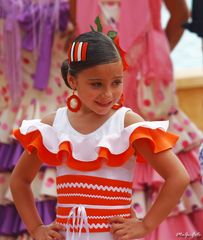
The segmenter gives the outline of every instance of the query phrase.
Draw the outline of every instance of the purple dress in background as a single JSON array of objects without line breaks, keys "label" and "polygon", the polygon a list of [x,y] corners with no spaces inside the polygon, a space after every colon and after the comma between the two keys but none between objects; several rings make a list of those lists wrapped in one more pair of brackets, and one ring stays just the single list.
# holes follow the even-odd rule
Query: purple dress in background
[{"label": "purple dress in background", "polygon": [[[69,6],[68,2],[52,1],[54,4],[43,5],[40,0],[38,4],[32,5],[32,0],[0,0],[0,17],[2,21],[4,29],[4,44],[3,49],[5,49],[4,61],[9,78],[6,78],[9,84],[9,93],[12,98],[12,103],[15,103],[17,111],[14,111],[9,102],[8,107],[1,112],[0,125],[5,127],[5,131],[9,134],[13,127],[10,123],[13,116],[16,116],[16,121],[21,120],[20,116],[24,114],[26,119],[38,114],[42,114],[52,108],[53,109],[63,102],[64,90],[61,86],[61,83],[58,74],[49,76],[51,63],[53,45],[56,31],[65,31],[69,18]],[[10,174],[17,162],[23,150],[21,146],[14,139],[8,144],[0,143],[0,236],[0,240],[3,235],[17,239],[20,234],[26,232],[26,228],[21,220],[13,203],[5,193],[7,193]],[[51,223],[55,218],[55,208],[56,202],[53,196],[47,195],[39,190],[41,197],[36,198],[36,205],[42,219],[45,224]],[[33,75],[33,83],[30,77],[33,72],[30,70],[33,65],[29,64],[29,68],[25,75],[22,69],[23,65],[24,57],[32,63],[35,61],[30,61],[33,54],[26,51],[33,52],[36,58],[36,68]],[[34,94],[38,91],[32,89],[32,82],[34,88],[38,90],[44,90],[38,99]],[[49,169],[44,165],[40,172],[44,176]],[[47,180],[49,184],[54,182],[50,176]],[[40,181],[39,189],[42,185],[44,178],[43,176]],[[48,95],[49,102],[46,106],[45,99]],[[62,55],[63,43],[62,48],[58,56]],[[33,98],[33,101],[28,101],[27,93],[29,96],[29,100]],[[55,68],[56,63],[53,69],[53,60],[51,71]],[[0,133],[1,139],[5,140]],[[27,50],[22,53],[22,49]],[[31,104],[36,101],[36,104]]]},{"label": "purple dress in background", "polygon": [[[18,214],[16,209],[14,205],[10,204],[5,206],[0,205],[0,235],[8,235],[17,236],[26,232],[26,228]],[[52,210],[55,209],[56,201],[54,200],[50,200],[48,201],[44,201],[36,202],[36,206],[39,213],[43,222],[46,224],[50,224],[55,218],[55,211]]]},{"label": "purple dress in background", "polygon": [[11,171],[15,166],[20,156],[23,151],[23,149],[22,147],[17,141],[13,140],[10,144],[6,144],[0,143],[0,172],[9,171]]},{"label": "purple dress in background", "polygon": [[36,70],[33,79],[33,87],[40,90],[45,90],[48,84],[51,62],[51,57],[54,35],[55,31],[65,31],[69,20],[69,6],[68,2],[55,1],[52,3],[44,4],[39,1],[39,3],[32,4],[32,1],[12,0],[0,1],[0,12],[2,12],[1,17],[5,18],[4,23],[4,49],[8,49],[5,52],[5,70],[9,83],[11,95],[14,104],[19,102],[22,83],[22,78],[21,74],[22,70],[21,55],[21,47],[29,51],[34,51],[37,62]]},{"label": "purple dress in background", "polygon": [[23,48],[30,51],[34,50],[37,56],[37,65],[35,75],[33,78],[34,82],[33,86],[39,90],[43,90],[47,87],[49,79],[49,75],[51,63],[51,57],[54,34],[56,30],[61,31],[65,31],[66,29],[69,18],[69,5],[65,2],[59,3],[59,1],[55,1],[55,4],[43,5],[39,3],[34,5],[29,5],[25,7],[22,13],[19,17],[19,21],[21,28],[24,32],[24,36],[22,40],[22,44]]},{"label": "purple dress in background", "polygon": [[[3,56],[5,76],[6,76],[9,86],[10,95],[12,100],[12,105],[18,105],[20,101],[20,92],[22,85],[22,78],[21,55],[21,40],[19,24],[17,19],[23,7],[20,0],[16,1],[9,0],[7,1],[0,1],[0,10],[2,14],[0,17],[4,18],[3,33]],[[19,91],[16,91],[17,88]]]}]

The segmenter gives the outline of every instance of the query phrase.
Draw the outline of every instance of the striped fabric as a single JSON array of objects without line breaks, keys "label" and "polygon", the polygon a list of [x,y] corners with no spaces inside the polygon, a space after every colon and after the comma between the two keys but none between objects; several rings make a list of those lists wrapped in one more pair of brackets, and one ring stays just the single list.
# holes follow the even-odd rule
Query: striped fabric
[{"label": "striped fabric", "polygon": [[[108,222],[111,217],[117,216],[121,216],[125,218],[130,218],[131,214],[130,203],[131,205],[132,191],[132,182],[123,181],[92,176],[76,175],[66,175],[62,176],[57,176],[57,192],[58,196],[57,213],[57,217],[56,221],[60,224],[69,225],[70,231],[73,230],[73,219],[70,215],[70,212],[73,206],[83,206],[85,209],[88,223],[88,227],[90,232],[107,232],[110,230],[110,226]],[[74,227],[76,232],[79,227],[77,224]],[[81,231],[85,231],[84,227]],[[77,209],[76,214],[77,216]]]}]

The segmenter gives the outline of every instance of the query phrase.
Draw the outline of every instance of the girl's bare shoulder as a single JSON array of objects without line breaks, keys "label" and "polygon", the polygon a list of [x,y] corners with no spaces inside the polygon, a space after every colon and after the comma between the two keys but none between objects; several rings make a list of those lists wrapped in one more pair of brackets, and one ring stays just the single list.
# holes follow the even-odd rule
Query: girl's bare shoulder
[{"label": "girl's bare shoulder", "polygon": [[42,118],[41,121],[42,123],[47,124],[51,126],[52,126],[55,118],[56,112],[52,112],[54,113],[51,113]]},{"label": "girl's bare shoulder", "polygon": [[124,126],[127,127],[135,123],[141,122],[145,121],[140,115],[132,111],[128,111],[125,115]]}]

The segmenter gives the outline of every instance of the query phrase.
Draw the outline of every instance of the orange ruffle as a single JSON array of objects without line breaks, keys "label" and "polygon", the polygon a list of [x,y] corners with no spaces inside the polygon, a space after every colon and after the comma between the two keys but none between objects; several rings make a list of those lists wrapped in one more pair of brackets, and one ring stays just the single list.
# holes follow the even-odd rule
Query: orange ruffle
[{"label": "orange ruffle", "polygon": [[[61,165],[63,161],[71,168],[84,171],[91,171],[100,168],[104,160],[107,165],[114,167],[118,167],[124,164],[134,153],[133,143],[139,139],[145,139],[150,140],[153,152],[156,153],[172,148],[175,144],[179,137],[169,132],[165,132],[159,129],[152,129],[144,127],[137,127],[131,134],[129,138],[129,145],[126,150],[119,154],[115,154],[111,152],[111,150],[104,147],[100,147],[97,159],[90,161],[81,161],[73,158],[72,153],[71,145],[69,141],[65,141],[61,143],[58,147],[58,152],[54,153],[50,151],[44,146],[41,132],[38,130],[33,131],[24,135],[21,133],[20,129],[16,129],[13,133],[14,135],[28,152],[37,151],[38,158],[43,162],[50,165],[57,166]],[[138,152],[137,157],[137,162],[146,162]]]},{"label": "orange ruffle", "polygon": [[[134,131],[131,135],[130,138],[130,142],[131,144],[135,141],[139,139],[146,139],[150,140],[152,151],[155,153],[161,152],[171,148],[175,145],[179,137],[177,135],[167,132],[165,132],[160,129],[153,129],[142,127],[140,127]],[[137,161],[140,162],[146,162],[146,161],[138,152],[137,154]]]}]

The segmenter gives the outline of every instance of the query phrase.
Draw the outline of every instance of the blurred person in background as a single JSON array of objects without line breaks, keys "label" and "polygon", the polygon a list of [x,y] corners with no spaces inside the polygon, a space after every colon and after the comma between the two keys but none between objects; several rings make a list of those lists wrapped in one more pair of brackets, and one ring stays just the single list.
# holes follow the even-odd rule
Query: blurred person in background
[{"label": "blurred person in background", "polygon": [[[170,14],[170,17],[168,21],[167,25],[165,29],[166,36],[170,46],[171,51],[175,48],[181,38],[184,31],[184,30],[182,26],[188,19],[190,15],[190,12],[187,5],[186,1],[184,0],[173,1],[169,0],[164,0],[165,5],[167,9]],[[181,12],[180,10],[181,8]]]}]

